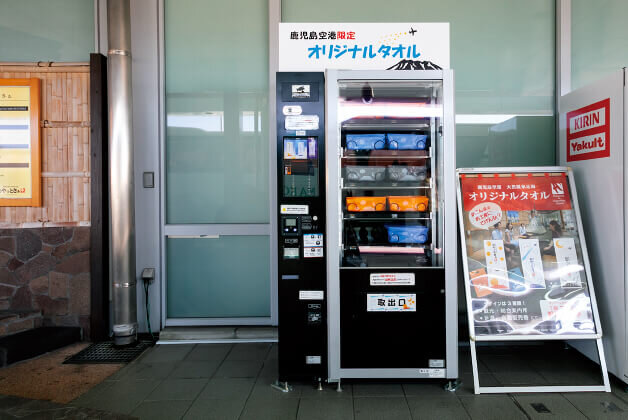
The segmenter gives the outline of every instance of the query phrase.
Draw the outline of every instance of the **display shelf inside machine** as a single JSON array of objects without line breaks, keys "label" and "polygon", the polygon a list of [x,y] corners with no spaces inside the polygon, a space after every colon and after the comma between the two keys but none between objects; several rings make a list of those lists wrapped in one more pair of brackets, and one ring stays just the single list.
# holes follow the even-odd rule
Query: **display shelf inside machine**
[{"label": "display shelf inside machine", "polygon": [[364,99],[365,91],[349,85],[341,92],[342,98],[339,105],[340,120],[340,144],[341,250],[341,268],[393,267],[431,267],[439,264],[437,255],[441,252],[438,242],[440,228],[438,224],[436,146],[440,135],[437,100],[434,89],[429,86],[393,86],[385,83],[377,84],[368,82],[373,95],[370,101]]}]

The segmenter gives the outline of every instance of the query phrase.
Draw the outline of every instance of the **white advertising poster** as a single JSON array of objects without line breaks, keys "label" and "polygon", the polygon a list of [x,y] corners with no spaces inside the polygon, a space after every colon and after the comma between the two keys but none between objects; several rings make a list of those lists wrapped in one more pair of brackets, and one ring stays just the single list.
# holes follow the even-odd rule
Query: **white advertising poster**
[{"label": "white advertising poster", "polygon": [[578,262],[574,238],[555,238],[553,241],[558,267],[561,273],[560,280],[562,288],[578,288],[582,287],[582,281],[580,275],[580,265]]},{"label": "white advertising poster", "polygon": [[545,279],[539,243],[538,239],[519,239],[519,244],[521,259],[521,264],[525,281],[530,288],[546,289]]},{"label": "white advertising poster", "polygon": [[449,23],[413,23],[279,23],[279,71],[323,71],[327,69],[361,70],[412,69],[424,70],[445,69],[450,68],[450,46]]},{"label": "white advertising poster", "polygon": [[503,240],[484,240],[484,247],[488,279],[488,288],[498,288],[509,289],[509,279],[507,273],[508,272]]},{"label": "white advertising poster", "polygon": [[416,294],[367,294],[367,312],[416,312]]}]

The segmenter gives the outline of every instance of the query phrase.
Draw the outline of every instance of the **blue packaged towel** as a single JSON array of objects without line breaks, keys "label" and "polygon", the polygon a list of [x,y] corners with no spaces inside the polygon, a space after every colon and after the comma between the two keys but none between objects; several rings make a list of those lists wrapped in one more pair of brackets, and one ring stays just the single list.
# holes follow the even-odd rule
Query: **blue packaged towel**
[{"label": "blue packaged towel", "polygon": [[425,150],[427,142],[427,135],[409,134],[410,133],[402,134],[398,134],[388,133],[387,136],[388,149],[410,150]]},{"label": "blue packaged towel", "polygon": [[429,228],[425,226],[407,226],[385,225],[388,233],[388,239],[389,243],[421,244],[425,243],[428,239]]},{"label": "blue packaged towel", "polygon": [[369,150],[384,149],[386,143],[385,140],[385,134],[347,134],[346,141],[347,149],[352,150]]}]

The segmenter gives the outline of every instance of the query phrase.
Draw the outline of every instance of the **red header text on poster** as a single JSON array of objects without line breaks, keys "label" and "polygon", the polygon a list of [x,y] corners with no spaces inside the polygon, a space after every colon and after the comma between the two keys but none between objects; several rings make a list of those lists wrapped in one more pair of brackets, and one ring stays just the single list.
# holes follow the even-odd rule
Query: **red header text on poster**
[{"label": "red header text on poster", "polygon": [[542,176],[517,176],[510,174],[498,176],[494,174],[481,174],[477,176],[462,175],[461,186],[464,206],[464,210],[470,212],[469,216],[476,226],[489,226],[501,220],[501,212],[509,210],[514,211],[539,210],[566,210],[571,209],[570,199],[567,181],[565,174],[551,174],[547,173]]},{"label": "red header text on poster", "polygon": [[610,98],[606,99],[567,113],[567,139],[566,143],[567,149],[567,161],[577,161],[608,157],[610,156]]}]

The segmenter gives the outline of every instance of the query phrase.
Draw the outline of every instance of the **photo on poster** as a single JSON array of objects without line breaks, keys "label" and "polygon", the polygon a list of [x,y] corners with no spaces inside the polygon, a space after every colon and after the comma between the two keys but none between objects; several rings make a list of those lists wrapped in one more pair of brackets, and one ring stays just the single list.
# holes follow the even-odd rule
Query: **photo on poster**
[{"label": "photo on poster", "polygon": [[492,288],[499,288],[506,289],[509,287],[509,283],[507,273],[507,267],[503,240],[485,240],[484,243],[485,256],[488,275],[488,285]]},{"label": "photo on poster", "polygon": [[568,238],[561,237],[552,240],[556,251],[556,257],[560,274],[561,287],[566,288],[578,288],[582,287],[582,283],[579,270],[582,267],[578,262],[575,246],[575,242],[573,238]]},{"label": "photo on poster", "polygon": [[546,287],[542,260],[539,243],[539,239],[519,239],[519,247],[521,258],[521,263],[523,271],[523,275],[526,283],[532,288],[536,288],[545,289]]}]

